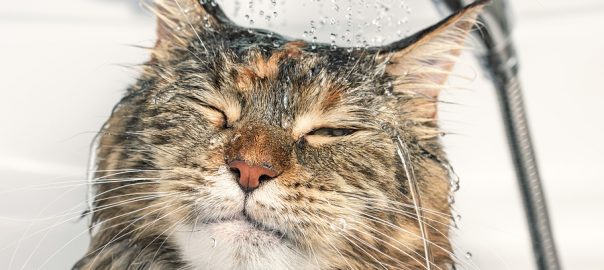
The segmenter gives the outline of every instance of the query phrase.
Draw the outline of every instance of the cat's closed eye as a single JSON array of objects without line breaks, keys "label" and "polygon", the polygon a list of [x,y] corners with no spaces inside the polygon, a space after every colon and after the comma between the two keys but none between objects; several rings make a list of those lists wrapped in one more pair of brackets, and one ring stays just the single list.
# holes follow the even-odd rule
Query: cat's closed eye
[{"label": "cat's closed eye", "polygon": [[227,114],[221,109],[216,106],[210,104],[194,96],[188,95],[182,95],[181,97],[186,100],[189,105],[193,107],[197,110],[201,112],[207,119],[217,127],[224,129],[230,128],[234,120],[230,120]]},{"label": "cat's closed eye", "polygon": [[356,131],[355,129],[341,128],[319,128],[307,133],[307,136],[320,136],[337,137],[346,136],[351,134],[355,132]]}]

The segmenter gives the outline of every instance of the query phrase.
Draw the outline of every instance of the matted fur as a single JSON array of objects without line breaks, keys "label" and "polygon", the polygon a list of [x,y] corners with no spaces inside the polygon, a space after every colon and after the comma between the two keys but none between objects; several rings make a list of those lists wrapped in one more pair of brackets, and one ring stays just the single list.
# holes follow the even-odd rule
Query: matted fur
[{"label": "matted fur", "polygon": [[[249,31],[230,22],[216,6],[189,0],[160,0],[154,8],[158,17],[158,41],[137,83],[130,87],[101,131],[98,150],[91,224],[92,240],[87,254],[76,264],[75,269],[426,269],[424,242],[403,164],[397,153],[397,138],[403,140],[418,187],[433,269],[448,269],[454,262],[449,239],[450,214],[448,165],[440,146],[436,115],[437,96],[484,2],[471,5],[430,28],[402,41],[384,47],[349,50],[320,44],[315,49],[303,41],[293,41],[258,30]],[[254,192],[246,193],[237,186],[236,173],[229,170],[227,163],[235,158],[269,167],[279,172],[278,177],[262,183]],[[342,136],[330,136],[312,132],[322,128],[347,130]]]}]

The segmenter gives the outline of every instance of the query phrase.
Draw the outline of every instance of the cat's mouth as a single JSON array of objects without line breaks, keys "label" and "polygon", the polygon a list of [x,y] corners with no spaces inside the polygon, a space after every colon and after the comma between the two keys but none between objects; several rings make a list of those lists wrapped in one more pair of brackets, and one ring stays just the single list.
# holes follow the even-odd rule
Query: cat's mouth
[{"label": "cat's mouth", "polygon": [[262,223],[249,216],[245,211],[242,212],[243,220],[246,222],[255,229],[259,231],[262,231],[271,234],[280,239],[281,239],[285,238],[286,234],[281,231],[277,229],[268,227]]},{"label": "cat's mouth", "polygon": [[275,238],[278,240],[287,240],[287,235],[280,230],[266,226],[266,225],[250,216],[243,210],[241,214],[235,217],[229,218],[217,219],[209,221],[203,221],[202,223],[206,225],[236,224],[238,229],[239,233],[245,233],[256,234],[258,233],[267,235]]}]

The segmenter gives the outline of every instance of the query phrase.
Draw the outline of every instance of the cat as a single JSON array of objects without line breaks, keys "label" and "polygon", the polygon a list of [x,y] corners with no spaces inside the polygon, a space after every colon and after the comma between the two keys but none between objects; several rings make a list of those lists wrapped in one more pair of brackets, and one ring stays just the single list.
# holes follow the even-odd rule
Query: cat
[{"label": "cat", "polygon": [[289,39],[260,30],[247,29],[231,22],[213,1],[179,0],[157,0],[154,6],[158,19],[156,43],[141,75],[115,107],[99,134],[90,223],[91,241],[88,252],[75,264],[74,269],[448,269],[456,265],[448,235],[451,225],[449,197],[451,190],[449,166],[441,146],[437,117],[438,95],[486,0],[475,2],[434,25],[407,38],[382,47],[346,48]]}]

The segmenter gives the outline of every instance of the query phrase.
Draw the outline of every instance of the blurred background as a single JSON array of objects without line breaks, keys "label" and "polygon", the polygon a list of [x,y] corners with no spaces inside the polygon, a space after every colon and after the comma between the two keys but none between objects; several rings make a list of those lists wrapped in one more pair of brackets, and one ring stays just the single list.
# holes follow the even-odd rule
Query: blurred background
[{"label": "blurred background", "polygon": [[[0,7],[0,263],[0,269],[68,269],[84,253],[88,243],[87,220],[78,218],[86,207],[86,171],[90,142],[126,88],[137,76],[135,65],[148,60],[148,52],[135,46],[151,46],[154,41],[154,17],[134,0],[88,0],[14,1],[2,0]],[[604,58],[604,3],[600,0],[510,0],[515,24],[513,38],[519,54],[521,76],[532,131],[562,265],[567,269],[602,269],[601,244],[604,240],[604,180],[598,168],[604,160],[603,90],[601,86]],[[534,269],[527,228],[493,86],[469,50],[462,57],[442,98],[447,103],[440,107],[441,124],[450,133],[444,139],[451,161],[461,180],[461,189],[456,193],[455,211],[458,227],[453,233],[457,256],[467,264],[461,269]],[[402,38],[442,18],[430,1],[410,0],[301,0],[227,1],[219,1],[230,17],[240,24],[269,29],[291,37],[350,46],[378,45]]]}]

